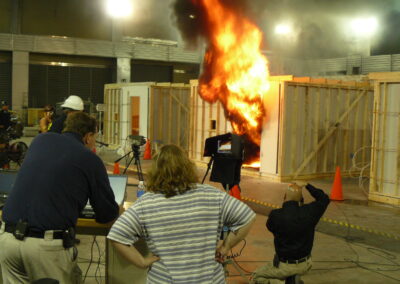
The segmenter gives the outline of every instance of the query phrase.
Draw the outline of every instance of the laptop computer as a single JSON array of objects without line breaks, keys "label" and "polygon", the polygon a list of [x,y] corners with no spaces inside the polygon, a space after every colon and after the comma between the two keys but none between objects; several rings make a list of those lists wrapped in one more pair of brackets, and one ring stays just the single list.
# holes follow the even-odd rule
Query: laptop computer
[{"label": "laptop computer", "polygon": [[0,209],[2,209],[8,196],[12,189],[16,179],[17,173],[17,171],[1,171],[0,174]]},{"label": "laptop computer", "polygon": [[[109,178],[110,184],[114,194],[116,203],[120,206],[123,204],[127,185],[128,178],[127,175],[109,175]],[[95,219],[95,214],[93,209],[89,202],[88,203],[83,210],[79,216],[81,218]]]}]

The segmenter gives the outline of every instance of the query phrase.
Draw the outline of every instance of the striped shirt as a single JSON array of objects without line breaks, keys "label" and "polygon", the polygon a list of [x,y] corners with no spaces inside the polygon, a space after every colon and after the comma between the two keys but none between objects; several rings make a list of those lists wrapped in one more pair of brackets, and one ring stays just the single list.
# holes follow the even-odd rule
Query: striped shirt
[{"label": "striped shirt", "polygon": [[167,198],[163,194],[147,192],[143,195],[126,211],[122,214],[112,227],[107,238],[126,245],[132,245],[140,238],[144,238],[150,251],[155,255],[159,256],[160,260],[152,264],[151,269],[148,274],[148,283],[154,283],[158,284],[171,283],[193,284],[206,283],[212,284],[225,283],[225,278],[222,265],[215,261],[216,247],[224,225],[235,231],[247,224],[254,218],[255,214],[246,204],[211,186],[198,184],[195,189],[190,190],[182,194]]}]

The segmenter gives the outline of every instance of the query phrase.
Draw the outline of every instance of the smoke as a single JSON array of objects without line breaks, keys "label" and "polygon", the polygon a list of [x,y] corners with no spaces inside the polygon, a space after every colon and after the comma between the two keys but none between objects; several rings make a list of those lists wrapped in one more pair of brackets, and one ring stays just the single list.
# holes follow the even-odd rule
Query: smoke
[{"label": "smoke", "polygon": [[[176,0],[172,6],[174,12],[172,18],[173,22],[178,28],[182,37],[189,46],[198,46],[201,37],[207,38],[208,34],[207,26],[205,23],[206,15],[206,11],[203,10],[202,5],[199,5],[197,0]],[[249,16],[251,13],[249,2],[248,0],[219,0],[226,7],[235,11],[240,15],[245,16]]]},{"label": "smoke", "polygon": [[[386,29],[383,25],[396,26],[387,22],[386,18],[395,13],[394,9],[400,9],[400,0],[337,0],[333,1],[311,0],[221,0],[224,4],[229,6],[250,19],[257,24],[264,33],[264,49],[269,49],[275,54],[301,59],[320,58],[329,58],[346,56],[351,52],[352,44],[350,38],[356,36],[349,33],[349,22],[356,17],[376,17],[382,26],[381,31]],[[173,21],[186,43],[191,46],[197,46],[200,42],[200,38],[207,37],[207,28],[204,22],[205,12],[195,4],[198,0],[176,0],[173,5]],[[278,36],[273,32],[277,23],[290,23],[294,28],[293,33],[290,37]],[[372,40],[372,46],[379,45],[389,39],[377,35]]]}]

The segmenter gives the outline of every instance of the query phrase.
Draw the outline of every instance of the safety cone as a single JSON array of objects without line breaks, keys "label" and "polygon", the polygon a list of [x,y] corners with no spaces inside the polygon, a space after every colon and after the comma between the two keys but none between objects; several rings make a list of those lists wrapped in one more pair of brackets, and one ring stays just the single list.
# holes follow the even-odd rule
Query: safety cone
[{"label": "safety cone", "polygon": [[340,171],[340,167],[338,166],[337,165],[336,170],[334,181],[331,192],[330,199],[336,201],[343,201],[342,186],[341,176]]},{"label": "safety cone", "polygon": [[120,174],[120,171],[119,164],[120,163],[116,162],[114,164],[113,174]]},{"label": "safety cone", "polygon": [[143,159],[146,160],[151,160],[151,149],[150,140],[147,140],[146,142],[144,154]]},{"label": "safety cone", "polygon": [[235,185],[230,189],[229,194],[230,195],[234,197],[239,200],[241,200],[241,193],[240,189],[238,185]]}]

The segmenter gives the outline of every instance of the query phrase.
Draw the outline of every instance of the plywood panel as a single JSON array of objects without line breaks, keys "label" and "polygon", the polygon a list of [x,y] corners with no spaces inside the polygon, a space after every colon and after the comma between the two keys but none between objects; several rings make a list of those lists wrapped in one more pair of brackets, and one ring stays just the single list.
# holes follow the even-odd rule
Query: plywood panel
[{"label": "plywood panel", "polygon": [[[372,158],[371,165],[371,177],[369,198],[372,200],[398,205],[400,205],[400,94],[400,84],[394,75],[390,74],[386,78],[379,76],[375,88],[373,131]],[[394,82],[390,82],[392,78]]]}]

